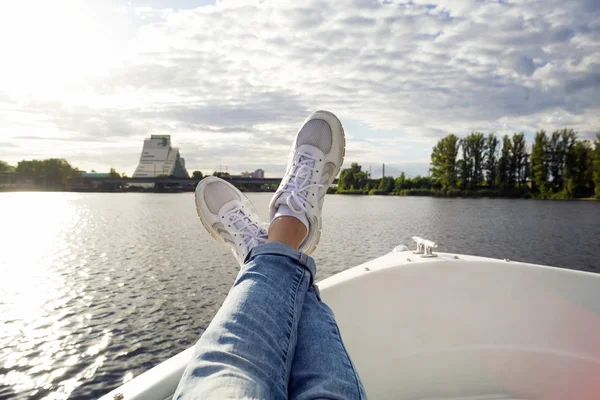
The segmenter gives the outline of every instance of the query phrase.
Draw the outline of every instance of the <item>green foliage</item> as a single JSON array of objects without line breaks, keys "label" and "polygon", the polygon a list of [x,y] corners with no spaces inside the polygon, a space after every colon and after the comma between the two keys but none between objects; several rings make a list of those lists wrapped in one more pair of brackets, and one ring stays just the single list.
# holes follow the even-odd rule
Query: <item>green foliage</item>
[{"label": "green foliage", "polygon": [[5,162],[1,160],[0,161],[0,173],[13,172],[15,171],[15,167],[12,166]]},{"label": "green foliage", "polygon": [[[596,161],[598,150],[592,148],[591,144],[585,141],[578,141],[576,132],[571,129],[556,130],[549,138],[544,130],[537,132],[531,155],[527,151],[527,145],[524,133],[514,133],[511,137],[507,135],[502,137],[502,146],[498,157],[499,139],[493,134],[489,134],[486,139],[483,133],[473,132],[457,142],[454,135],[441,139],[433,149],[431,160],[431,170],[434,181],[428,188],[441,190],[445,196],[484,196],[489,197],[500,196],[509,197],[568,198],[585,197],[591,195],[597,185],[595,179],[600,179],[600,161]],[[413,188],[403,174],[396,179],[395,192],[401,194]],[[462,157],[456,161],[456,151],[459,146],[462,151]]]},{"label": "green foliage", "polygon": [[225,178],[230,177],[230,174],[227,172],[214,171],[212,175],[221,178]]},{"label": "green foliage", "polygon": [[512,143],[508,135],[503,136],[503,145],[498,163],[496,175],[496,188],[502,191],[506,191],[509,187],[509,180],[511,164]]},{"label": "green foliage", "polygon": [[71,166],[65,159],[53,159],[24,161],[20,161],[16,167],[16,171],[32,178],[37,185],[42,185],[47,188],[59,189],[69,185],[74,179],[79,177],[80,173],[78,169]]},{"label": "green foliage", "polygon": [[568,155],[575,143],[577,136],[573,129],[565,129],[554,131],[548,142],[548,147],[550,171],[551,187],[553,192],[557,193],[563,190],[564,186],[564,170]]},{"label": "green foliage", "polygon": [[203,179],[203,175],[201,171],[197,170],[192,172],[192,177],[194,179],[202,180]]},{"label": "green foliage", "polygon": [[485,177],[488,187],[495,190],[496,184],[496,175],[498,160],[497,158],[498,154],[498,146],[499,142],[497,137],[491,132],[486,139],[485,148],[484,166],[483,168],[485,172]]},{"label": "green foliage", "polygon": [[535,140],[532,149],[530,164],[532,179],[532,190],[534,194],[539,196],[546,199],[549,195],[549,185],[548,178],[549,172],[548,149],[548,139],[546,131],[542,130],[536,133]]},{"label": "green foliage", "polygon": [[343,191],[356,190],[361,191],[364,189],[370,190],[372,188],[367,188],[369,181],[369,173],[362,171],[362,167],[356,163],[352,163],[350,167],[341,171],[340,176],[338,180],[338,186],[339,190]]},{"label": "green foliage", "polygon": [[395,183],[395,188],[396,192],[398,192],[402,190],[408,189],[407,182],[407,180],[404,172],[402,172],[399,177],[396,178]]},{"label": "green foliage", "polygon": [[564,180],[564,191],[568,198],[587,197],[592,195],[594,190],[593,171],[594,151],[588,141],[576,141],[572,147],[567,147],[563,174]]},{"label": "green foliage", "polygon": [[456,188],[457,182],[457,157],[459,145],[459,138],[452,134],[440,140],[434,148],[431,157],[431,174],[434,180],[441,186],[443,190],[447,190]]},{"label": "green foliage", "polygon": [[422,176],[418,176],[411,178],[406,178],[403,172],[401,175],[396,179],[395,186],[395,193],[400,194],[406,190],[424,189],[428,190],[433,188],[434,184],[432,177]]},{"label": "green foliage", "polygon": [[462,159],[459,164],[460,179],[462,182],[463,188],[470,189],[475,189],[483,182],[483,164],[484,153],[486,145],[486,141],[483,133],[477,132],[473,132],[459,142],[462,148]]},{"label": "green foliage", "polygon": [[528,162],[527,160],[529,156],[526,152],[526,145],[524,133],[514,133],[512,139],[511,153],[508,176],[509,187],[513,187],[518,184],[525,184],[527,179]]},{"label": "green foliage", "polygon": [[382,177],[379,181],[378,185],[377,190],[386,193],[390,193],[394,191],[395,182],[393,177]]},{"label": "green foliage", "polygon": [[594,153],[593,160],[592,175],[595,186],[595,197],[600,199],[600,132],[598,132],[596,137]]},{"label": "green foliage", "polygon": [[109,174],[108,173],[108,178],[113,179],[120,179],[121,177],[121,175],[119,173],[118,174],[114,168],[111,168]]}]

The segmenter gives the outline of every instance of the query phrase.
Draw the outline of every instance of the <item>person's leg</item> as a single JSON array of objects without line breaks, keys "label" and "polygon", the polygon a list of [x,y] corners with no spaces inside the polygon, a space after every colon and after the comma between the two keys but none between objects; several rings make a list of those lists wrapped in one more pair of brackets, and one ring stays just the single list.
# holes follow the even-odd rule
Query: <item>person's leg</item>
[{"label": "person's leg", "polygon": [[[342,165],[345,152],[345,141],[344,132],[340,122],[335,115],[325,111],[317,111],[306,120],[293,143],[286,174],[271,202],[271,218],[283,215],[295,217],[307,227],[308,233],[300,245],[300,249],[308,254],[312,253],[318,245],[322,223],[321,213],[327,188],[334,180]],[[342,342],[336,321],[329,307],[320,301],[314,287],[312,285],[305,297],[297,334],[298,340],[289,385],[289,398],[305,399],[325,398],[334,399],[353,399],[366,398],[361,382],[355,371]]]},{"label": "person's leg", "polygon": [[296,344],[296,334],[305,295],[315,268],[311,259],[284,244],[275,242],[255,247],[251,252],[247,262],[242,268],[224,303],[196,345],[193,358],[186,369],[174,399],[227,399],[231,398],[270,399],[286,399],[290,372]]},{"label": "person's leg", "polygon": [[296,334],[305,295],[315,273],[314,260],[296,250],[306,233],[304,226],[296,218],[279,218],[272,223],[269,235],[270,243],[263,244],[266,240],[266,233],[261,227],[253,207],[241,193],[224,181],[214,178],[209,178],[199,184],[196,193],[198,212],[204,225],[215,238],[231,247],[239,261],[247,259],[224,303],[196,345],[194,355],[186,369],[175,394],[174,399],[222,399],[227,398],[286,399],[290,372],[296,344]]},{"label": "person's leg", "polygon": [[334,316],[330,308],[320,300],[317,290],[313,285],[306,294],[297,333],[298,339],[289,384],[289,399],[294,400],[323,399],[347,400],[367,398],[364,388],[344,345]]}]

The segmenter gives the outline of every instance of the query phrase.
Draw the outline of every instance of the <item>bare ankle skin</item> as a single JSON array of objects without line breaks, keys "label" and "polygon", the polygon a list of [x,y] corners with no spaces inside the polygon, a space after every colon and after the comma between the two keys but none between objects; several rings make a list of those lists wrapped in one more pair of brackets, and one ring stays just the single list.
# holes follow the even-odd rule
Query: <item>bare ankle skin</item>
[{"label": "bare ankle skin", "polygon": [[288,216],[280,216],[272,221],[268,233],[268,242],[279,242],[284,243],[297,250],[307,234],[307,230],[305,226],[301,221],[294,217]]}]

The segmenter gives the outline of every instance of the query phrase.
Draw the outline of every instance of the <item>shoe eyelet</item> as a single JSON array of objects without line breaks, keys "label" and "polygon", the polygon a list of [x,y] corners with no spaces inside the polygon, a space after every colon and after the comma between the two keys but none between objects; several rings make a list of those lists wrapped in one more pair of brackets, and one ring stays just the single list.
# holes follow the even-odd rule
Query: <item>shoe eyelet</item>
[{"label": "shoe eyelet", "polygon": [[231,227],[231,225],[228,225],[228,227]]}]

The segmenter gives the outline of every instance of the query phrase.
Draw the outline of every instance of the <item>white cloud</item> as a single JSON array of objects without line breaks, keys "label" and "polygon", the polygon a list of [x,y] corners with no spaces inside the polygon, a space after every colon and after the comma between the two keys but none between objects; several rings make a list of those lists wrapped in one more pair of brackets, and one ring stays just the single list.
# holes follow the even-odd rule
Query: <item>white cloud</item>
[{"label": "white cloud", "polygon": [[[143,137],[153,133],[170,133],[191,167],[210,171],[220,164],[227,164],[232,172],[261,167],[274,174],[282,173],[289,141],[308,112],[318,108],[331,109],[344,121],[359,121],[361,128],[348,132],[357,142],[349,142],[349,162],[383,161],[392,165],[422,165],[421,173],[427,170],[425,159],[436,139],[450,132],[465,133],[475,129],[495,132],[549,130],[569,125],[587,137],[600,128],[600,4],[593,0],[571,1],[513,1],[437,0],[390,1],[364,0],[283,2],[277,0],[219,1],[213,6],[179,10],[133,7],[98,13],[92,29],[84,29],[84,38],[94,39],[80,56],[69,51],[80,49],[82,41],[60,43],[44,42],[44,55],[60,54],[44,71],[45,60],[29,54],[25,73],[16,77],[0,74],[0,107],[7,116],[0,123],[2,137],[24,145],[20,148],[0,149],[0,157],[12,161],[31,156],[63,156],[91,170],[92,159],[98,171],[117,164],[130,173],[136,164]],[[381,130],[395,132],[399,141],[408,141],[417,151],[405,151],[378,134]],[[111,38],[115,51],[104,40],[101,31],[112,23],[121,36]],[[118,143],[119,152],[106,158],[92,156],[105,150],[105,144]],[[26,81],[40,69],[40,88],[13,84]],[[84,70],[66,68],[76,79],[56,69],[68,59]],[[35,48],[35,37],[46,34],[35,26],[24,27],[32,30],[27,43]],[[31,138],[47,136],[59,138],[52,147]],[[21,59],[14,55],[10,64],[14,76]],[[99,44],[102,57],[96,58],[92,45]],[[62,15],[62,21],[68,29],[71,19]],[[32,117],[27,124],[22,121],[24,114]],[[79,11],[80,15],[90,15],[90,10]],[[78,148],[71,143],[89,143]],[[97,58],[103,68],[94,67]],[[27,147],[41,150],[27,153]]]}]

